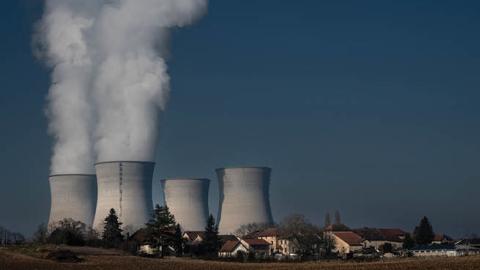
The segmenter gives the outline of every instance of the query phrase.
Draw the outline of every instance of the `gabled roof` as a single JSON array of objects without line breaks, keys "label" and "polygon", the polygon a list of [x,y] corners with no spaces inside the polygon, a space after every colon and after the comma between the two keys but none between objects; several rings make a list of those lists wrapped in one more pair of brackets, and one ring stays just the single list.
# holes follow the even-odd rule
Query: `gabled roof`
[{"label": "gabled roof", "polygon": [[398,242],[402,242],[401,238],[405,236],[407,233],[400,229],[396,228],[370,228],[364,227],[366,228],[356,229],[353,231],[362,237],[366,240],[371,241],[385,241]]},{"label": "gabled roof", "polygon": [[262,239],[243,239],[248,245],[253,246],[268,246],[271,244],[266,241]]},{"label": "gabled roof", "polygon": [[361,246],[363,241],[362,237],[355,233],[351,231],[341,231],[337,232],[332,232],[332,234],[339,238],[351,246]]},{"label": "gabled roof", "polygon": [[219,251],[220,252],[225,252],[230,253],[234,251],[237,247],[238,246],[243,244],[237,239],[238,240],[230,240],[226,241],[224,245],[223,245]]},{"label": "gabled roof", "polygon": [[198,236],[199,237],[203,239],[205,238],[205,232],[203,231],[185,231],[184,233],[184,237],[186,235],[191,241],[195,240]]},{"label": "gabled roof", "polygon": [[278,228],[269,228],[259,233],[257,237],[267,237],[276,236],[280,236],[280,232]]}]

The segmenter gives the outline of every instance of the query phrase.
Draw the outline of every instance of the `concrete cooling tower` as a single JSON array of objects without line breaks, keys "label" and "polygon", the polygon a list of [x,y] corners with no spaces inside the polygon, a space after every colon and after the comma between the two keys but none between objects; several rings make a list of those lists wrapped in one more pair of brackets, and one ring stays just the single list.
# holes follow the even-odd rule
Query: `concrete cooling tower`
[{"label": "concrete cooling tower", "polygon": [[164,194],[165,203],[169,208],[170,212],[174,215],[176,220],[184,231],[203,231],[206,226],[209,213],[208,204],[209,179],[165,179],[161,181]]},{"label": "concrete cooling tower", "polygon": [[271,169],[266,167],[239,167],[237,168],[221,168],[216,170],[219,183],[219,212],[218,216],[219,224],[219,232],[222,234],[232,234],[242,225],[252,223],[262,223],[273,224],[273,220],[269,200],[269,186]]},{"label": "concrete cooling tower", "polygon": [[58,175],[51,175],[49,178],[51,194],[51,207],[49,220],[49,224],[53,224],[66,218],[70,218],[84,223],[88,226],[92,226],[95,210],[95,206],[97,198],[96,185],[96,176],[87,174],[60,174]]},{"label": "concrete cooling tower", "polygon": [[149,221],[153,212],[152,191],[152,181],[154,166],[154,162],[122,161],[112,161],[108,162],[100,162],[95,165],[97,177],[98,189],[98,198],[94,221],[94,227],[97,231],[102,232],[104,227],[104,220],[112,207],[116,211],[124,231],[132,233],[141,228]]}]

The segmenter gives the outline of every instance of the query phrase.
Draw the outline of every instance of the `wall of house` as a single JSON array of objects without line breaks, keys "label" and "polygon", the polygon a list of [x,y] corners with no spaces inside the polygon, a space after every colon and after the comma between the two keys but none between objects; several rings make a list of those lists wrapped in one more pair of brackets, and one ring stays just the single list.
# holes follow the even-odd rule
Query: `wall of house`
[{"label": "wall of house", "polygon": [[291,254],[295,254],[297,251],[295,246],[292,241],[285,239],[278,239],[277,243],[277,247],[276,251],[277,251],[282,254],[287,256]]},{"label": "wall of house", "polygon": [[245,252],[243,253],[248,254],[248,249],[244,245],[240,244],[231,252],[219,252],[219,257],[224,257],[222,258],[231,257],[236,257],[238,252]]},{"label": "wall of house", "polygon": [[278,237],[274,236],[267,236],[265,237],[259,237],[257,238],[262,239],[268,242],[269,244],[270,242],[270,247],[274,252],[277,251],[277,247]]},{"label": "wall of house", "polygon": [[456,250],[422,250],[420,251],[413,251],[414,256],[423,257],[429,257],[442,256],[446,256],[450,257],[457,256],[459,255]]},{"label": "wall of house", "polygon": [[362,246],[351,246],[340,238],[335,235],[336,234],[331,234],[332,237],[333,235],[333,240],[335,244],[334,252],[337,252],[341,254],[345,254],[356,251],[360,250],[364,247]]}]

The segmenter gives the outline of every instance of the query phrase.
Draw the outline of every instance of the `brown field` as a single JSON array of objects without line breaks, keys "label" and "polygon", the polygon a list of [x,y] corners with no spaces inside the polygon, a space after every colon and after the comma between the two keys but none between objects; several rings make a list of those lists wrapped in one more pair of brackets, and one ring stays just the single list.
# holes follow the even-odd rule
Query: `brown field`
[{"label": "brown field", "polygon": [[448,270],[475,270],[480,269],[480,256],[463,257],[453,258],[429,258],[421,259],[413,258],[395,259],[373,262],[344,262],[340,261],[320,262],[292,263],[239,263],[206,261],[183,258],[178,258],[156,259],[136,257],[122,254],[120,252],[89,248],[70,248],[85,260],[80,263],[60,263],[44,259],[43,258],[48,250],[43,248],[17,248],[15,249],[0,249],[0,270],[32,270],[83,269],[106,270],[128,270],[132,269],[145,270],[156,269],[180,270],[201,269],[212,270],[229,269],[233,270],[238,269],[270,269],[299,270],[303,269],[308,270],[312,269],[333,270],[401,270],[405,269],[412,270],[427,270],[431,269]]}]

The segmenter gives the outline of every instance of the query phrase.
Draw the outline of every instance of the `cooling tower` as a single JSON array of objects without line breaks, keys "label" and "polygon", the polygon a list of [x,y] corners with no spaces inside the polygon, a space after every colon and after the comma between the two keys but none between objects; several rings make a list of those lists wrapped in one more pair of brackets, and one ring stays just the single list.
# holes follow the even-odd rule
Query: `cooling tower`
[{"label": "cooling tower", "polygon": [[182,230],[187,231],[202,231],[205,229],[209,213],[208,204],[209,179],[165,179],[161,181],[164,194],[165,203],[169,208],[170,212],[174,215],[176,220],[181,226]]},{"label": "cooling tower", "polygon": [[113,161],[109,162],[100,162],[95,165],[97,175],[98,191],[98,198],[94,221],[94,227],[97,231],[102,232],[104,227],[104,220],[112,207],[116,211],[124,231],[132,233],[141,228],[149,221],[153,212],[152,191],[152,181],[154,166],[154,162],[122,161]]},{"label": "cooling tower", "polygon": [[222,234],[232,234],[242,225],[252,223],[262,223],[273,224],[273,220],[269,200],[269,186],[271,169],[266,167],[240,167],[238,168],[221,168],[216,170],[219,183],[219,212],[218,216],[219,224],[219,232]]},{"label": "cooling tower", "polygon": [[83,174],[60,174],[56,175],[51,175],[49,178],[51,193],[51,207],[49,220],[49,224],[53,224],[66,218],[70,218],[84,223],[88,226],[92,226],[95,210],[95,206],[97,197],[96,190],[96,179],[95,175]]}]

